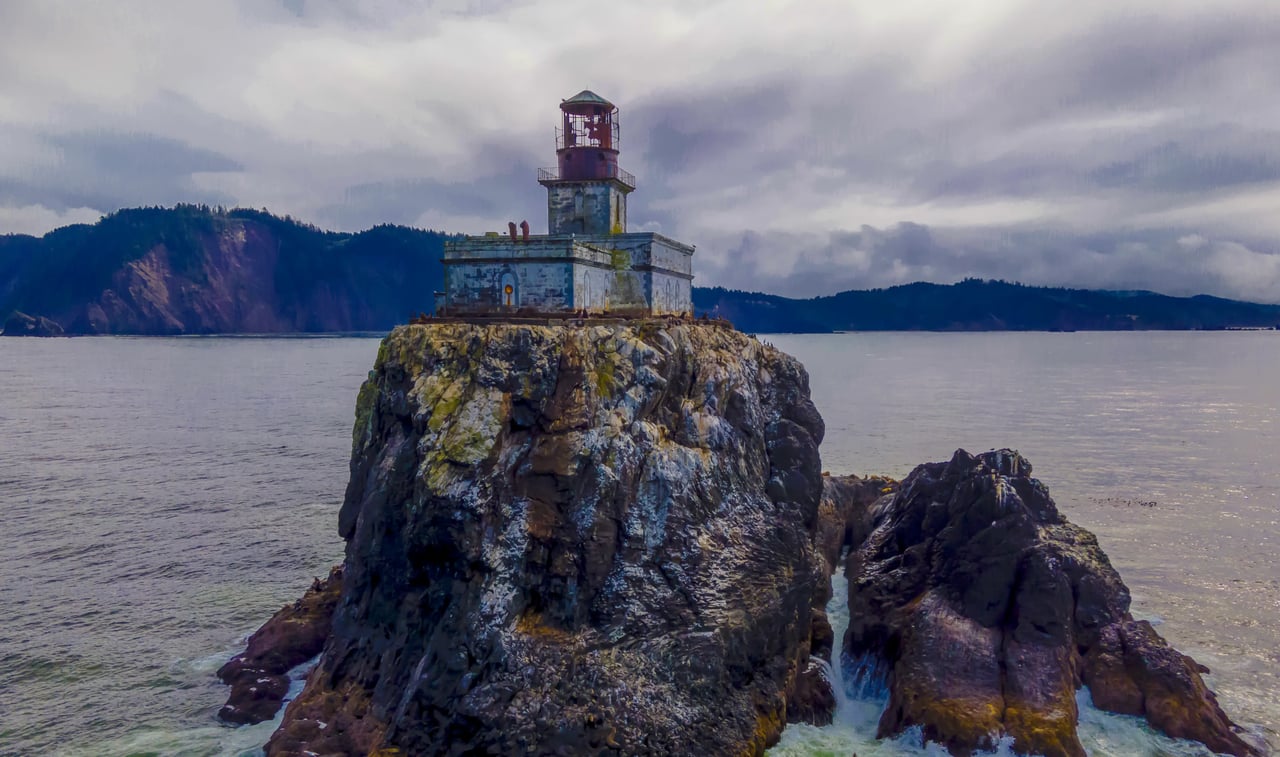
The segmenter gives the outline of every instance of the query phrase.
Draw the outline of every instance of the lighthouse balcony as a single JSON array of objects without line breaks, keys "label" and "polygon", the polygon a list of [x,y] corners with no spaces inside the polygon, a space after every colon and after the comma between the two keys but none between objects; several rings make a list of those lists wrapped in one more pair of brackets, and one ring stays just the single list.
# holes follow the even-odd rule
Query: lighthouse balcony
[{"label": "lighthouse balcony", "polygon": [[613,179],[624,185],[627,191],[633,191],[636,187],[636,180],[634,175],[614,164],[604,162],[591,166],[589,170],[564,172],[557,167],[539,168],[537,174],[538,181],[542,184]]}]

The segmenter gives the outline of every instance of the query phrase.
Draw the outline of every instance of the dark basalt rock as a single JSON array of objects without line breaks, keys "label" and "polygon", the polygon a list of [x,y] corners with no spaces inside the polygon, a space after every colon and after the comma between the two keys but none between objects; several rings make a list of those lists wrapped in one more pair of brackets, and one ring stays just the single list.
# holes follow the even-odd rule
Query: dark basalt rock
[{"label": "dark basalt rock", "polygon": [[1209,673],[1208,669],[1168,646],[1147,621],[1130,621],[1110,625],[1103,629],[1098,642],[1084,655],[1083,680],[1090,688],[1095,706],[1115,712],[1143,716],[1155,727],[1172,736],[1200,741],[1218,753],[1241,754],[1233,724],[1217,706],[1215,695],[1207,689],[1199,673]]},{"label": "dark basalt rock", "polygon": [[819,726],[831,725],[837,705],[834,690],[823,668],[815,659],[811,658],[808,664],[796,679],[796,683],[788,700],[787,715],[788,723],[808,723]]},{"label": "dark basalt rock", "polygon": [[833,664],[834,636],[825,609],[831,597],[829,579],[836,568],[845,547],[863,541],[870,530],[870,505],[876,500],[897,489],[897,482],[884,477],[831,476],[824,473],[822,494],[818,510],[815,543],[824,561],[824,571],[827,581],[814,593],[808,653],[811,660],[798,676],[787,710],[788,722],[827,725],[833,721],[836,705],[836,696],[824,666]]},{"label": "dark basalt rock", "polygon": [[862,544],[872,529],[873,504],[881,498],[898,491],[900,484],[895,480],[882,476],[832,476],[824,474],[824,487],[819,509],[818,546],[829,568],[828,573],[833,573],[838,565],[844,548]]},{"label": "dark basalt rock", "polygon": [[740,333],[717,325],[638,321],[606,326],[434,323],[397,328],[383,343],[374,371],[359,394],[349,485],[338,528],[348,541],[345,586],[323,657],[266,748],[269,755],[312,753],[491,754],[757,755],[777,739],[794,706],[821,718],[823,696],[808,655],[815,637],[831,636],[825,618],[814,614],[829,593],[826,567],[816,545],[822,481],[817,450],[824,428],[809,398],[807,376],[798,362]]},{"label": "dark basalt rock", "polygon": [[282,609],[249,638],[246,650],[223,665],[216,675],[232,688],[227,704],[219,711],[219,719],[232,724],[253,724],[272,719],[278,711],[289,688],[288,671],[318,655],[329,635],[333,614],[343,586],[343,568],[337,565],[324,580],[317,579],[303,597]]},{"label": "dark basalt rock", "polygon": [[34,316],[14,311],[5,321],[0,335],[7,336],[32,336],[39,337],[64,336],[64,330],[57,322],[42,316]]},{"label": "dark basalt rock", "polygon": [[1084,757],[1076,731],[1078,715],[1074,691],[1087,684],[1099,708],[1145,716],[1152,725],[1171,735],[1201,741],[1215,751],[1240,756],[1258,753],[1242,739],[1201,679],[1204,668],[1169,647],[1148,624],[1131,619],[1129,593],[1092,534],[1065,521],[1024,458],[1006,449],[973,456],[959,449],[950,462],[921,465],[902,483],[901,491],[871,507],[872,531],[847,559],[851,623],[843,643],[846,660],[870,654],[884,659],[891,698],[879,724],[882,738],[919,724],[927,738],[947,745],[956,755],[994,746],[996,736],[1012,735],[1017,752],[1055,757]]}]

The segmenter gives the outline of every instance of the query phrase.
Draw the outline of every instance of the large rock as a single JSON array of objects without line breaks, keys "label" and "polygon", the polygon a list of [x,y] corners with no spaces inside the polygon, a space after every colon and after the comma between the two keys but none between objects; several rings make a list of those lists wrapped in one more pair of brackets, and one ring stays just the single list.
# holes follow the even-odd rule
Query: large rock
[{"label": "large rock", "polygon": [[15,311],[4,322],[0,335],[7,336],[34,336],[43,337],[64,335],[64,330],[57,322],[42,316],[34,316]]},{"label": "large rock", "polygon": [[342,589],[343,569],[337,565],[324,580],[317,579],[303,597],[280,610],[249,638],[245,652],[235,656],[220,668],[217,675],[225,683],[231,686],[228,702],[219,712],[219,718],[231,724],[252,724],[272,719],[278,711],[289,688],[288,671],[319,654],[329,636],[333,614]]},{"label": "large rock", "polygon": [[878,727],[882,738],[918,724],[927,738],[948,745],[957,755],[992,746],[1001,735],[1012,735],[1017,752],[1055,757],[1084,757],[1076,731],[1077,713],[1074,691],[1088,684],[1098,707],[1146,717],[1152,725],[1174,736],[1199,740],[1217,752],[1243,756],[1257,753],[1240,738],[1199,675],[1206,669],[1168,647],[1148,624],[1131,619],[1129,593],[1092,534],[1065,521],[1024,458],[1006,449],[973,456],[960,449],[949,462],[921,465],[905,479],[900,492],[873,505],[871,534],[848,558],[850,626],[843,643],[846,660],[868,655],[883,660],[891,697]]},{"label": "large rock", "polygon": [[348,541],[344,593],[320,664],[267,747],[268,754],[365,754],[398,748],[402,754],[759,754],[779,736],[792,700],[821,698],[797,694],[816,628],[813,607],[829,588],[815,540],[822,480],[817,450],[824,427],[808,396],[808,377],[797,361],[736,331],[712,324],[641,321],[602,326],[435,323],[397,328],[385,341],[358,401],[350,481],[338,526]]}]

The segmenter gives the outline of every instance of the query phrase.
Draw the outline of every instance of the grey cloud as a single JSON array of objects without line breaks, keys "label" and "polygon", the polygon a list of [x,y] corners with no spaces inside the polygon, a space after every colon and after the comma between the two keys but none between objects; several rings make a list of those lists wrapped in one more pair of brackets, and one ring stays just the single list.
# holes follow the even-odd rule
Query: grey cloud
[{"label": "grey cloud", "polygon": [[242,165],[216,152],[147,133],[77,132],[51,136],[47,140],[62,156],[62,164],[72,164],[125,181],[145,179],[158,173],[170,175],[188,175],[195,172],[240,170]]},{"label": "grey cloud", "polygon": [[[1069,12],[1028,0],[973,12],[975,25],[943,28],[947,14],[866,12],[859,4],[827,9],[830,20],[797,5],[773,36],[728,4],[658,9],[681,19],[674,34],[657,24],[638,35],[635,10],[604,4],[581,18],[549,3],[454,0],[425,4],[408,0],[239,0],[240,13],[211,11],[208,34],[227,43],[226,71],[188,60],[203,87],[184,88],[187,77],[156,76],[147,57],[98,63],[124,73],[103,80],[133,94],[125,106],[48,85],[69,68],[49,66],[46,80],[10,66],[0,104],[0,140],[15,132],[3,109],[32,97],[50,113],[28,133],[60,151],[62,161],[46,168],[11,165],[0,141],[0,207],[99,208],[193,200],[263,206],[348,231],[387,221],[437,223],[461,232],[526,217],[539,229],[545,209],[532,169],[555,161],[548,136],[556,117],[554,95],[530,95],[546,82],[572,82],[559,97],[585,85],[619,101],[623,121],[622,163],[640,179],[629,210],[632,227],[656,228],[698,245],[699,281],[804,295],[925,278],[942,281],[973,275],[1055,283],[1277,296],[1265,290],[1279,237],[1266,194],[1280,189],[1280,123],[1273,96],[1280,86],[1280,15],[1261,0],[1229,0],[1205,10],[1147,0],[1116,4],[1082,0]],[[81,30],[57,45],[62,22],[37,3],[3,4],[13,42],[39,34],[65,60],[99,54],[76,47],[98,37]],[[454,68],[461,41],[501,40],[502,46]],[[563,39],[529,33],[545,17],[561,21]],[[1219,205],[1204,211],[1201,229],[1184,214],[1211,199]],[[145,12],[123,0],[116,20]],[[1174,228],[1133,228],[1153,217]],[[123,57],[140,44],[102,48]]]},{"label": "grey cloud", "polygon": [[760,81],[749,87],[714,87],[691,86],[685,90],[664,90],[638,102],[627,105],[624,140],[635,139],[646,167],[660,175],[685,172],[715,165],[728,154],[741,161],[743,157],[751,157],[754,164],[737,168],[756,168],[754,161],[764,156],[751,153],[761,134],[766,134],[789,109],[791,95],[785,82]]},{"label": "grey cloud", "polygon": [[1224,151],[1196,151],[1178,143],[1168,143],[1142,152],[1131,159],[1109,163],[1093,170],[1089,176],[1101,187],[1129,187],[1150,189],[1158,191],[1198,191],[1280,180],[1280,162],[1274,153],[1279,133],[1263,144],[1271,148],[1270,153],[1261,149],[1245,153],[1234,154]]},{"label": "grey cloud", "polygon": [[[1028,284],[1128,290],[1145,289],[1181,296],[1202,293],[1280,303],[1280,250],[1253,247],[1239,240],[1207,238],[1181,230],[1079,234],[1041,230],[988,228],[933,230],[913,223],[881,229],[866,227],[857,232],[806,235],[750,232],[717,240],[698,262],[696,283],[806,297],[853,289],[877,288],[923,280],[948,283],[971,277],[1001,279]],[[770,273],[778,256],[785,256],[794,263],[784,275]]]},{"label": "grey cloud", "polygon": [[239,163],[213,151],[150,134],[128,134],[113,132],[75,132],[45,136],[44,141],[58,158],[52,166],[35,165],[20,173],[0,177],[0,200],[13,204],[39,204],[56,211],[85,207],[109,210],[136,205],[170,204],[180,202],[228,203],[233,199],[224,193],[199,189],[191,179],[194,173],[236,171],[242,168]]},{"label": "grey cloud", "polygon": [[435,211],[462,217],[480,216],[494,219],[527,220],[537,229],[545,224],[545,202],[542,188],[535,183],[536,170],[530,165],[520,165],[507,172],[458,182],[430,179],[379,182],[352,186],[344,191],[342,202],[318,209],[318,219],[336,228],[364,228],[373,223],[388,222],[411,225],[426,211]]}]

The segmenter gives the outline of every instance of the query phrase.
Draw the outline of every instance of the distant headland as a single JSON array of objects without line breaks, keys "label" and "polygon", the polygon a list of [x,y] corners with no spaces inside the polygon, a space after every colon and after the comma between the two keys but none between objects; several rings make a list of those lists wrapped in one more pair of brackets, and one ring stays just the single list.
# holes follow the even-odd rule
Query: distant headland
[{"label": "distant headland", "polygon": [[[65,226],[42,236],[0,235],[0,322],[9,322],[5,334],[71,334],[184,335],[188,334],[382,332],[434,309],[434,293],[444,289],[444,242],[463,237],[439,231],[384,224],[358,233],[333,232],[262,210],[182,205],[118,210],[94,224]],[[968,280],[948,285],[920,283],[806,299],[714,288],[692,287],[695,312],[722,315],[744,331],[761,333],[905,330],[944,331],[1035,330],[1213,330],[1239,328],[1275,328],[1280,322],[1280,305],[1256,304],[1207,296],[1173,297],[1145,291],[1105,291],[1034,287],[999,281]]]}]

